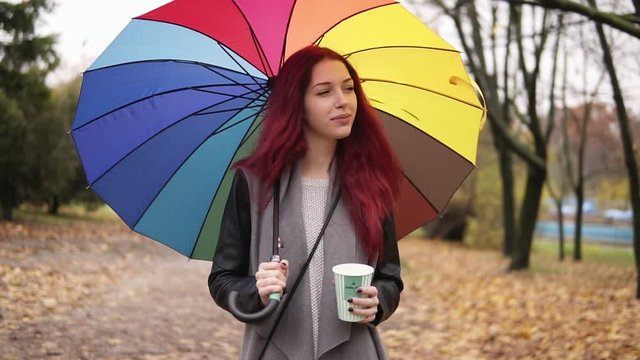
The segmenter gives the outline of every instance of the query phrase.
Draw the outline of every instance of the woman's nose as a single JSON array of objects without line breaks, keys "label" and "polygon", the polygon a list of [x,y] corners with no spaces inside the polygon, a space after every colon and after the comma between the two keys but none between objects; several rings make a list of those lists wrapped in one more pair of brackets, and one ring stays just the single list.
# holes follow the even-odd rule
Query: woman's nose
[{"label": "woman's nose", "polygon": [[343,107],[346,105],[347,101],[345,94],[341,91],[337,91],[336,94],[336,107]]}]

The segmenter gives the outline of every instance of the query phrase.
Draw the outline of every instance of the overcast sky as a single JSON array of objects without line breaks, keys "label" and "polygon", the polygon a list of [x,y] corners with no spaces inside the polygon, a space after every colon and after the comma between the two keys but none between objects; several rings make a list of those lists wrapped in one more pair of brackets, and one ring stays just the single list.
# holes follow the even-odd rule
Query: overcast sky
[{"label": "overcast sky", "polygon": [[53,13],[45,16],[41,29],[41,33],[46,34],[55,33],[59,35],[57,49],[62,61],[60,68],[50,77],[50,83],[54,84],[62,81],[66,81],[83,72],[111,42],[128,23],[133,17],[138,16],[169,2],[169,0],[57,0],[57,5]]}]

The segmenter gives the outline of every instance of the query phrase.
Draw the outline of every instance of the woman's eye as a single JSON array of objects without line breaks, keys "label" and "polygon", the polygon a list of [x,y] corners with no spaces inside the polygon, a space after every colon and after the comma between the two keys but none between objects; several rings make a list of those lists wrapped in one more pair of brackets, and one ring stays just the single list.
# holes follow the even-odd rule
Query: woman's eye
[{"label": "woman's eye", "polygon": [[346,91],[350,91],[348,92],[354,91],[354,86],[347,86],[349,87],[345,87],[344,91],[345,90]]},{"label": "woman's eye", "polygon": [[318,91],[318,95],[322,95],[321,96],[329,94],[329,90],[323,90],[319,92]]}]

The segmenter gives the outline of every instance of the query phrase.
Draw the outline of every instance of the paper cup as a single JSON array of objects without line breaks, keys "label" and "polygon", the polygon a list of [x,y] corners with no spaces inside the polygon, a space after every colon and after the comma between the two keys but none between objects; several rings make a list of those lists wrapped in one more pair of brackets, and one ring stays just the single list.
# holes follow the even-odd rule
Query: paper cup
[{"label": "paper cup", "polygon": [[364,264],[352,263],[338,264],[332,268],[334,275],[338,315],[339,319],[348,322],[356,322],[364,320],[364,316],[354,314],[348,311],[349,307],[353,305],[348,302],[348,298],[359,297],[366,297],[358,293],[357,289],[364,286],[370,286],[374,271],[373,267]]}]

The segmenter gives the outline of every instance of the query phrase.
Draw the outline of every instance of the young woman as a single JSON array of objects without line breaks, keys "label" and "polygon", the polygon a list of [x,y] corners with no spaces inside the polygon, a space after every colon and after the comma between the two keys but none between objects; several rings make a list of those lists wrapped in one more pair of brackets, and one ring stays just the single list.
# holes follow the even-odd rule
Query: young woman
[{"label": "young woman", "polygon": [[[341,55],[327,48],[308,46],[290,56],[278,74],[266,111],[258,146],[248,158],[239,161],[222,222],[220,236],[209,280],[210,293],[218,305],[228,310],[228,295],[233,290],[238,291],[241,305],[247,312],[258,311],[267,303],[270,292],[286,293],[298,275],[326,219],[327,212],[339,194],[338,203],[306,272],[264,353],[264,359],[383,359],[385,355],[375,326],[389,317],[397,308],[403,287],[392,213],[402,177],[398,162],[387,141],[375,113],[364,94],[356,71]],[[366,317],[359,324],[338,320],[332,270],[333,265],[350,262],[369,264],[375,268],[372,285],[358,289],[366,297],[350,299],[352,313]],[[246,324],[242,354],[243,359],[258,359],[279,310],[264,320]],[[282,262],[268,262],[272,252],[273,186],[280,186],[279,216]]]}]

